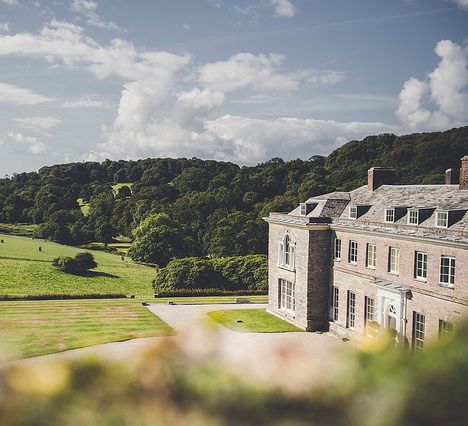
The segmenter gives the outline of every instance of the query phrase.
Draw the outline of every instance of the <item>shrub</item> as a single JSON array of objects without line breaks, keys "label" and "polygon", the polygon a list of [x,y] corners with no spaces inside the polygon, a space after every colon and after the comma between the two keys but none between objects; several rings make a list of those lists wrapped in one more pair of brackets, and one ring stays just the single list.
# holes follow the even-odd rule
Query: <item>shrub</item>
[{"label": "shrub", "polygon": [[64,272],[70,273],[71,272],[83,272],[97,267],[97,263],[95,262],[92,254],[87,252],[83,252],[77,254],[74,258],[62,256],[54,259],[52,262],[53,266],[57,267]]},{"label": "shrub", "polygon": [[207,289],[211,291],[218,290],[226,294],[232,292],[259,291],[265,293],[268,285],[267,257],[263,255],[250,255],[246,256],[236,256],[212,259],[191,257],[193,258],[176,259],[172,261],[164,268],[160,269],[153,283],[156,293],[173,294],[182,290],[196,290]]}]

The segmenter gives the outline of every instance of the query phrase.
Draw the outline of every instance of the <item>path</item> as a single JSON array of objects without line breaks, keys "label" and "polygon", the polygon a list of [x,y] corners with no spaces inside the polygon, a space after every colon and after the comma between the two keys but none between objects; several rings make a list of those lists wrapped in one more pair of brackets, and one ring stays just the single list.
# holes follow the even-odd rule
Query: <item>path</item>
[{"label": "path", "polygon": [[201,358],[212,357],[228,363],[233,369],[258,381],[279,382],[282,386],[286,382],[296,386],[303,382],[310,381],[311,375],[318,384],[333,367],[342,350],[350,347],[328,333],[319,334],[302,332],[274,333],[244,333],[230,330],[215,323],[206,314],[212,310],[228,309],[266,308],[264,304],[239,305],[235,304],[185,305],[153,304],[147,308],[176,330],[177,336],[134,339],[123,342],[110,343],[17,361],[19,363],[34,363],[44,361],[67,359],[74,359],[91,356],[97,356],[109,361],[124,360],[135,356],[137,352],[168,339],[177,343],[181,349],[192,357]]}]

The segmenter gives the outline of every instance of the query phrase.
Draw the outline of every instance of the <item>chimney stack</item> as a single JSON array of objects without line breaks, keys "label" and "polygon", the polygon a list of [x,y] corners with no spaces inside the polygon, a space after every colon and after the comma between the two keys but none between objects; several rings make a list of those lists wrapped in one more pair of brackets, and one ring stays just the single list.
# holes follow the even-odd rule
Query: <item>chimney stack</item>
[{"label": "chimney stack", "polygon": [[461,160],[460,178],[459,185],[459,189],[462,190],[468,190],[468,155],[465,155]]},{"label": "chimney stack", "polygon": [[459,171],[456,169],[454,169],[450,168],[445,171],[445,183],[446,185],[450,185],[457,184],[458,182],[459,175]]},{"label": "chimney stack", "polygon": [[[374,191],[379,187],[383,185],[393,185],[395,182],[395,173],[394,169],[390,168],[378,167],[373,167],[368,170],[368,191]],[[468,160],[467,165],[468,167]],[[467,171],[468,174],[468,168]]]}]

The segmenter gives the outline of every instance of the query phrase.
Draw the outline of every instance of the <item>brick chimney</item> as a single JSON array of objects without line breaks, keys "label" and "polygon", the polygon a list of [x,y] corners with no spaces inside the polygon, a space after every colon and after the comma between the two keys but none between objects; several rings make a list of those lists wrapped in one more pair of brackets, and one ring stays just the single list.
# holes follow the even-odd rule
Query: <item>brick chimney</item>
[{"label": "brick chimney", "polygon": [[468,155],[465,155],[461,160],[460,178],[459,185],[459,189],[462,190],[468,190]]},{"label": "brick chimney", "polygon": [[[368,170],[368,191],[374,191],[379,187],[383,185],[391,185],[395,183],[395,173],[394,169],[390,168],[378,167],[373,167]],[[467,164],[468,167],[468,161]]]},{"label": "brick chimney", "polygon": [[448,185],[458,184],[459,172],[457,169],[454,169],[450,168],[445,171],[445,184]]}]

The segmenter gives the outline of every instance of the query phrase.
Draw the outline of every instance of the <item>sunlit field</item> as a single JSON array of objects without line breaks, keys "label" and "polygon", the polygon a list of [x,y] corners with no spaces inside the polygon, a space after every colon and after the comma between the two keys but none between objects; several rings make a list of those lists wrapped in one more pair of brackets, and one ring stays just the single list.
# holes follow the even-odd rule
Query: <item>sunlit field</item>
[{"label": "sunlit field", "polygon": [[0,359],[9,359],[30,357],[63,351],[102,343],[120,341],[136,338],[155,336],[162,336],[173,334],[173,330],[136,300],[130,299],[115,299],[111,300],[84,300],[0,302]]}]

